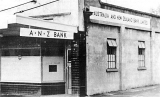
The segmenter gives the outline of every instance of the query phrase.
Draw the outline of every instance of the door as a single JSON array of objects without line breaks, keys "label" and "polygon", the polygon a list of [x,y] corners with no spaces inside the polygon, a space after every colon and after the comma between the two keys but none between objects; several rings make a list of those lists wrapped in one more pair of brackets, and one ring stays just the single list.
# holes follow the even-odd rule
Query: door
[{"label": "door", "polygon": [[71,85],[72,87],[72,82],[71,69],[71,49],[70,45],[68,45],[66,51],[66,84],[67,88],[66,91],[67,89],[67,94],[72,94],[72,89]]}]

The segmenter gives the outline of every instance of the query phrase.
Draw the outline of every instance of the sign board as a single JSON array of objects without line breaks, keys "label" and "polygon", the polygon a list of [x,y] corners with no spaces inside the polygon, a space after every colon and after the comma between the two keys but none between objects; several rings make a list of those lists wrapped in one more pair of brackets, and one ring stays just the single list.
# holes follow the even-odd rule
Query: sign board
[{"label": "sign board", "polygon": [[150,18],[142,17],[128,14],[117,12],[105,9],[94,7],[90,6],[90,11],[94,13],[90,16],[90,19],[96,20],[109,22],[114,23],[123,24],[132,26],[136,26],[146,28],[150,28]]},{"label": "sign board", "polygon": [[35,29],[21,28],[20,29],[20,36],[33,37],[48,38],[64,39],[73,39],[74,37],[74,33],[73,32],[69,32],[57,31],[47,30]]}]

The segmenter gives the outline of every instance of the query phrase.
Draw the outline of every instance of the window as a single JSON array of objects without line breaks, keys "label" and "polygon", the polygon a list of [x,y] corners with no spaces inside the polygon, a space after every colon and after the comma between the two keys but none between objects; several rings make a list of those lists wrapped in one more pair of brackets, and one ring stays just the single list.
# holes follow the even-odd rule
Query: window
[{"label": "window", "polygon": [[3,36],[1,43],[2,43],[1,46],[1,51],[2,51],[1,55],[4,56],[40,56],[40,39],[38,38],[22,37],[16,36],[5,36],[4,38]]},{"label": "window", "polygon": [[107,68],[110,69],[116,69],[117,68],[116,65],[116,52],[117,44],[115,39],[107,39],[107,64],[108,62]]},{"label": "window", "polygon": [[1,45],[1,49],[2,53],[0,54],[3,56],[63,56],[64,54],[64,45],[65,41],[63,40],[43,38],[27,37],[11,36],[4,36],[6,37],[2,37]]},{"label": "window", "polygon": [[143,41],[139,41],[138,44],[138,62],[139,68],[141,68],[145,67],[145,42]]},{"label": "window", "polygon": [[42,56],[63,56],[64,54],[64,45],[65,41],[64,40],[50,39],[43,38],[42,40],[41,38],[41,52]]},{"label": "window", "polygon": [[49,72],[57,72],[57,65],[49,65]]},{"label": "window", "polygon": [[68,63],[71,63],[71,49],[68,49],[67,52],[68,57],[67,60]]}]

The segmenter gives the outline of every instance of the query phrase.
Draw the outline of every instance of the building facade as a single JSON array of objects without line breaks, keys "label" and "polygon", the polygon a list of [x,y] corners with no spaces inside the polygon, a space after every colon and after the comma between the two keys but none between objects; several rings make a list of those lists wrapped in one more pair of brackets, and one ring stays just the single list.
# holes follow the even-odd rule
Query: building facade
[{"label": "building facade", "polygon": [[104,2],[100,0],[85,0],[85,5],[88,9],[87,13],[91,12],[92,13],[88,19],[89,21],[87,22],[86,41],[87,47],[86,45],[87,57],[87,94],[90,95],[98,93],[108,92],[113,91],[124,90],[132,88],[147,86],[148,85],[159,84],[160,79],[159,78],[159,61],[158,63],[159,57],[159,46],[158,41],[159,33],[159,16],[138,11],[113,5]]},{"label": "building facade", "polygon": [[[160,43],[159,45],[160,35],[160,16],[155,15],[130,9],[108,4],[100,0],[61,0],[53,3],[53,0],[37,0],[38,3],[19,7],[11,13],[15,13],[10,19],[5,20],[6,15],[2,14],[1,17],[0,33],[1,46],[0,75],[1,94],[6,95],[10,94],[29,95],[47,95],[70,94],[91,95],[99,93],[122,90],[156,84],[160,84],[159,65],[159,52]],[[40,5],[42,7],[36,7]],[[10,15],[6,17],[11,17]]]},{"label": "building facade", "polygon": [[[84,85],[85,81],[83,77],[85,77],[85,45],[85,36],[80,29],[82,29],[78,25],[84,22],[80,23],[79,18],[83,18],[83,14],[79,14],[81,6],[77,4],[81,2],[78,0],[62,0],[58,1],[48,0],[37,0],[37,3],[33,4],[28,4],[12,9],[1,12],[1,23],[0,27],[1,39],[1,75],[0,79],[1,83],[1,95],[33,95],[37,96],[44,95],[70,94],[76,94],[85,93],[85,89]],[[83,63],[84,65],[79,65]]]}]

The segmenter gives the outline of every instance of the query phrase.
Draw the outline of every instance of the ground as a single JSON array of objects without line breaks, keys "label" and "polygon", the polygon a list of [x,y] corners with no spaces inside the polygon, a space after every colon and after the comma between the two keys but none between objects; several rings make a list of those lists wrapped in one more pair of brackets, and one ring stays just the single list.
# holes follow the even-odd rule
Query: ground
[{"label": "ground", "polygon": [[132,89],[124,91],[119,91],[107,93],[97,95],[89,96],[92,97],[160,97],[160,85],[156,85],[152,86],[144,87]]},{"label": "ground", "polygon": [[[138,88],[126,90],[124,91],[118,91],[107,93],[100,94],[88,96],[84,96],[87,97],[160,97],[160,85],[153,85],[155,86],[150,86]],[[71,95],[73,96],[69,95],[55,95],[53,96],[40,96],[43,97],[80,97],[82,96],[78,96],[76,95],[77,96]],[[19,95],[20,96],[9,95],[11,96],[7,95],[1,95],[1,97],[35,97],[33,96],[25,96]],[[84,97],[83,95],[82,97]]]}]

